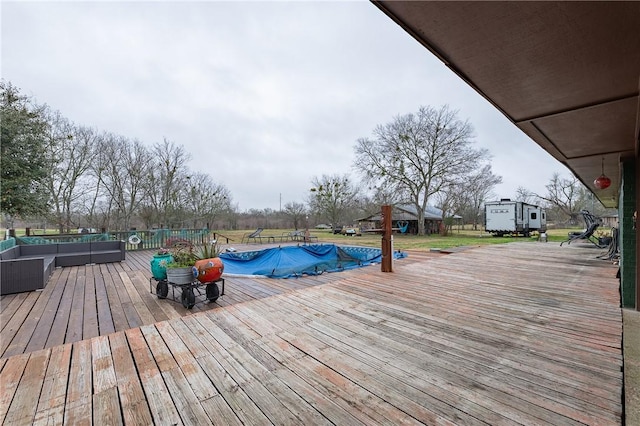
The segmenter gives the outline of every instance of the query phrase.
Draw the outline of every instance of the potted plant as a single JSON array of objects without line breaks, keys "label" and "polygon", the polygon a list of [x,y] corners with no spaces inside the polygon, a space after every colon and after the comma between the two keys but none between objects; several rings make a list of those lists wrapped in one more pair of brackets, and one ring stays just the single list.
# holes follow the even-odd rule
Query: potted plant
[{"label": "potted plant", "polygon": [[160,248],[154,255],[150,262],[152,275],[154,279],[158,281],[165,280],[167,279],[166,270],[167,264],[173,261],[173,257],[168,249]]},{"label": "potted plant", "polygon": [[224,269],[224,265],[219,257],[219,248],[216,240],[212,240],[210,243],[197,247],[195,253],[197,259],[194,265],[194,276],[202,283],[211,283],[219,280]]},{"label": "potted plant", "polygon": [[199,259],[195,262],[193,270],[195,276],[200,283],[205,284],[206,296],[209,302],[214,302],[218,299],[220,292],[217,282],[221,280],[221,276],[224,269],[224,265],[219,257],[220,250],[216,240],[212,240],[210,243],[197,247],[195,254]]},{"label": "potted plant", "polygon": [[179,243],[172,246],[172,260],[166,264],[167,280],[172,283],[178,285],[190,284],[194,279],[193,267],[198,258],[194,251],[193,245],[189,243]]}]

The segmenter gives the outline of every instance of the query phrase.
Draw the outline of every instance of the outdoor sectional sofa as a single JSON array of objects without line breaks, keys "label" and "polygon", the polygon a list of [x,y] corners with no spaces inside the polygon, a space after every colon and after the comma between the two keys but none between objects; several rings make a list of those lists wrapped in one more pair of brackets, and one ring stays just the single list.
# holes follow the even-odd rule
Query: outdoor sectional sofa
[{"label": "outdoor sectional sofa", "polygon": [[125,259],[125,241],[97,241],[93,242],[40,244],[17,245],[0,252],[0,295],[24,292],[42,289],[46,286],[47,282],[55,267],[76,266],[91,264],[119,262]]}]

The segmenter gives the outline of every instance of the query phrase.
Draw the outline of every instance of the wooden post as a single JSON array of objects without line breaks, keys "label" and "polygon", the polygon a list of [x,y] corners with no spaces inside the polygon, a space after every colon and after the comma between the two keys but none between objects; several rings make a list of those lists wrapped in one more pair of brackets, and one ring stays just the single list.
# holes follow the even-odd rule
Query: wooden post
[{"label": "wooden post", "polygon": [[393,272],[392,267],[393,252],[392,235],[392,211],[390,205],[383,205],[381,210],[382,222],[382,253],[381,272]]}]

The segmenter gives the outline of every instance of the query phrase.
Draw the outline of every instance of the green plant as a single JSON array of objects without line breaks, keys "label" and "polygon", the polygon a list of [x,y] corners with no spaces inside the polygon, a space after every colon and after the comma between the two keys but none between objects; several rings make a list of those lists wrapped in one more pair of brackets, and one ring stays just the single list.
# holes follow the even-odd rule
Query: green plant
[{"label": "green plant", "polygon": [[200,245],[194,245],[188,242],[178,242],[173,245],[171,249],[173,260],[167,264],[167,268],[177,268],[193,266],[198,260],[218,257],[220,252],[217,240],[212,240],[211,242]]},{"label": "green plant", "polygon": [[194,247],[191,243],[187,242],[178,242],[174,243],[171,249],[173,260],[166,265],[167,268],[178,268],[189,267],[193,266],[195,262],[198,258],[194,251]]},{"label": "green plant", "polygon": [[208,243],[206,243],[200,246],[196,246],[194,249],[194,255],[198,258],[195,260],[214,258],[219,257],[220,251],[217,240],[213,240]]}]

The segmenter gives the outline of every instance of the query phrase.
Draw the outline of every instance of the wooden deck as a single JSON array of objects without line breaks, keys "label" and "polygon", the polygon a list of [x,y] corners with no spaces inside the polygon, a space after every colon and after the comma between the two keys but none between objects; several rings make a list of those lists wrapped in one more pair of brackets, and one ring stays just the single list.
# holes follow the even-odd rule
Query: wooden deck
[{"label": "wooden deck", "polygon": [[[58,268],[43,291],[32,292],[0,296],[0,358],[87,339],[204,311],[330,282],[343,278],[352,272],[279,280],[243,278],[225,278],[225,294],[214,303],[208,303],[203,295],[197,299],[198,303],[190,310],[184,308],[180,302],[180,289],[170,287],[169,295],[176,303],[157,298],[153,293],[155,281],[150,282],[151,274],[149,264],[154,251],[127,252],[126,262],[63,268]],[[430,253],[415,253],[408,262],[413,262],[438,256]],[[274,245],[234,245],[240,250],[251,250],[267,248]]]},{"label": "wooden deck", "polygon": [[58,269],[45,291],[1,298],[0,418],[4,424],[267,424],[554,424],[622,424],[622,325],[616,268],[595,258],[599,251],[584,246],[559,247],[553,244],[518,243],[477,248],[448,255],[415,254],[395,264],[394,274],[383,274],[375,267],[294,280],[227,279],[225,296],[213,304],[200,304],[191,312],[168,300],[159,300],[149,293],[148,255],[128,253],[126,263]]}]

